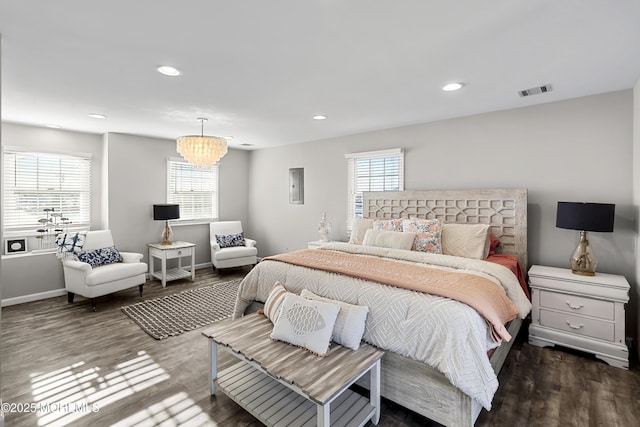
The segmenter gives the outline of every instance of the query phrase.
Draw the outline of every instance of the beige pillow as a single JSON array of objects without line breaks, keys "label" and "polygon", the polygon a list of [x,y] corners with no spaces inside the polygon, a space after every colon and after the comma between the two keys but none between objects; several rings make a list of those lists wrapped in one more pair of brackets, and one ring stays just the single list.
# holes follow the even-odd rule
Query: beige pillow
[{"label": "beige pillow", "polygon": [[443,254],[476,259],[484,259],[488,256],[490,243],[489,232],[489,224],[466,224],[444,223],[441,238]]},{"label": "beige pillow", "polygon": [[350,237],[349,243],[361,245],[363,241],[366,231],[373,228],[373,219],[364,218],[356,216],[354,220]]},{"label": "beige pillow", "polygon": [[372,246],[397,249],[411,250],[416,234],[414,233],[408,233],[393,231],[379,230],[372,229],[367,230],[362,244],[365,246]]}]

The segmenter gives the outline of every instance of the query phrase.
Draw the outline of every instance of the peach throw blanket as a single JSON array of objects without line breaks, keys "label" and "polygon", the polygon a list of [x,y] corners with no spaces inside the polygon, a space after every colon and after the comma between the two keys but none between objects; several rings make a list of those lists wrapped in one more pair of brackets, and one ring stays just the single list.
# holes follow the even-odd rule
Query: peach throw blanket
[{"label": "peach throw blanket", "polygon": [[426,265],[404,263],[380,258],[375,258],[328,250],[307,249],[264,258],[261,262],[270,261],[277,261],[346,275],[410,290],[427,293],[456,300],[472,307],[488,322],[493,340],[497,342],[510,341],[511,337],[504,325],[516,317],[518,310],[502,289],[490,280],[473,274],[430,268]]}]

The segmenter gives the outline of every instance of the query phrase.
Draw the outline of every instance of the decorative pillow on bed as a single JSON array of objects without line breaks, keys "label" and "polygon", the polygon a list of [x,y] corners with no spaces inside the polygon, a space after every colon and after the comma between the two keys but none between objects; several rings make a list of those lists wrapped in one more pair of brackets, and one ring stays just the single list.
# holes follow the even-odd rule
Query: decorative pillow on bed
[{"label": "decorative pillow on bed", "polygon": [[303,289],[300,296],[310,300],[319,301],[338,305],[340,309],[333,330],[333,341],[344,346],[354,350],[358,350],[364,333],[367,315],[369,311],[369,307],[350,304],[344,302],[321,297],[306,289]]},{"label": "decorative pillow on bed", "polygon": [[416,235],[413,233],[406,233],[395,231],[390,231],[372,229],[367,230],[362,244],[365,246],[372,246],[396,249],[410,250],[413,244],[414,239]]},{"label": "decorative pillow on bed", "polygon": [[404,233],[415,233],[415,238],[411,248],[411,250],[438,254],[442,254],[442,246],[441,242],[442,226],[441,222],[437,219],[405,219],[402,223]]},{"label": "decorative pillow on bed", "polygon": [[489,236],[489,224],[465,224],[445,223],[443,227],[442,238],[442,248],[444,254],[476,259],[486,259],[489,253],[491,240]]},{"label": "decorative pillow on bed", "polygon": [[285,296],[288,292],[280,282],[276,281],[270,293],[265,302],[263,310],[264,314],[272,323],[276,322],[280,313],[281,306]]},{"label": "decorative pillow on bed", "polygon": [[245,246],[246,244],[243,232],[237,234],[223,235],[216,235],[216,241],[220,248],[224,248],[241,246]]},{"label": "decorative pillow on bed", "polygon": [[373,229],[377,230],[394,231],[402,232],[403,231],[402,227],[402,223],[403,219],[392,219],[382,220],[378,219],[373,221]]},{"label": "decorative pillow on bed", "polygon": [[349,243],[361,245],[363,241],[366,231],[373,228],[373,219],[364,218],[356,216],[354,219],[351,233]]},{"label": "decorative pillow on bed", "polygon": [[82,252],[78,254],[78,260],[89,264],[94,267],[116,263],[122,262],[123,260],[122,256],[116,248],[113,246],[111,247],[101,248],[86,252]]},{"label": "decorative pillow on bed", "polygon": [[311,301],[292,293],[287,293],[282,304],[281,311],[270,336],[273,339],[283,341],[304,348],[317,355],[324,356],[328,354],[333,330],[340,306],[318,301]]},{"label": "decorative pillow on bed", "polygon": [[490,232],[489,233],[489,238],[490,242],[489,247],[489,255],[491,254],[495,254],[497,249],[500,245],[501,244],[500,240],[496,237]]}]

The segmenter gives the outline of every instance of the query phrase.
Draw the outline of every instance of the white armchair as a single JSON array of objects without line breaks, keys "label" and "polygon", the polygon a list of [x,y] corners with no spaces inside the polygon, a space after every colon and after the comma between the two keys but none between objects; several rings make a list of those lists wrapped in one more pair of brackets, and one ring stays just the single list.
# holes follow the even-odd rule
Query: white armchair
[{"label": "white armchair", "polygon": [[[68,295],[68,302],[72,304],[75,294],[91,299],[93,311],[96,311],[96,297],[137,286],[141,296],[146,278],[147,264],[140,261],[144,255],[138,253],[120,252],[123,261],[109,264],[92,267],[89,263],[68,258],[62,260],[64,273],[65,285]],[[110,230],[100,230],[96,231],[88,231],[82,248],[83,253],[113,246],[113,239]]]},{"label": "white armchair", "polygon": [[[230,268],[257,264],[257,254],[256,241],[248,238],[244,237],[241,221],[220,221],[210,223],[210,233],[211,259],[214,269],[220,270],[224,268]],[[242,238],[238,237],[242,232]]]}]

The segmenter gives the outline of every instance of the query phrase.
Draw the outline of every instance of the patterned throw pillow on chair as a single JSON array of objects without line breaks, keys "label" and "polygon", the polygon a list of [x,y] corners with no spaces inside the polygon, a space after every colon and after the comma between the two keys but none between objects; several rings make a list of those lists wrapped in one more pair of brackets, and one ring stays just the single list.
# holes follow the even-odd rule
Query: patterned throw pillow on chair
[{"label": "patterned throw pillow on chair", "polygon": [[118,250],[114,246],[110,247],[102,248],[91,251],[83,252],[78,255],[78,260],[89,264],[93,267],[96,267],[109,264],[121,262],[124,260]]},{"label": "patterned throw pillow on chair", "polygon": [[243,232],[238,234],[222,235],[216,235],[216,241],[220,248],[224,248],[241,246],[245,246],[246,244],[244,237]]},{"label": "patterned throw pillow on chair", "polygon": [[78,232],[74,233],[61,233],[57,235],[55,244],[58,246],[57,257],[61,259],[72,258],[76,258],[78,254],[80,254],[82,250],[86,236],[86,232]]}]

